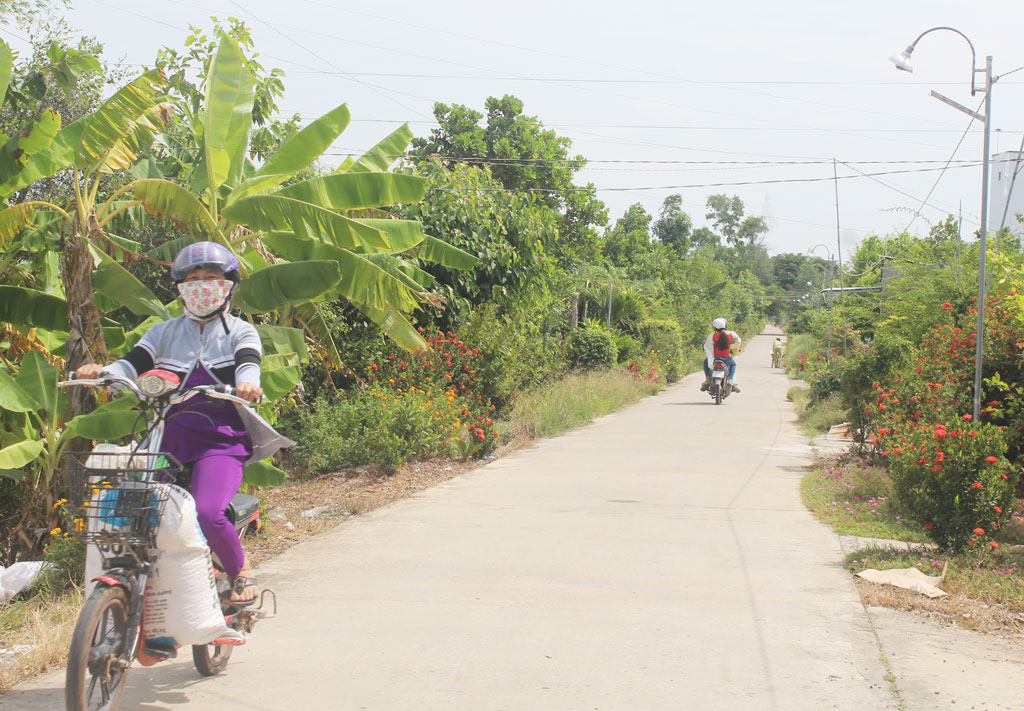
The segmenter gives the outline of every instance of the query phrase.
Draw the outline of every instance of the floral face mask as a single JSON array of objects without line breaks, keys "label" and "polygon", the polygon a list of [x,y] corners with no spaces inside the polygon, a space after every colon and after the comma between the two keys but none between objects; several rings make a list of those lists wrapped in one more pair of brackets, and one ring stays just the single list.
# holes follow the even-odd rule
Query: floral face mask
[{"label": "floral face mask", "polygon": [[234,285],[232,281],[225,279],[216,279],[214,280],[197,280],[180,282],[177,286],[184,303],[186,315],[194,320],[204,320],[220,308],[230,295]]}]

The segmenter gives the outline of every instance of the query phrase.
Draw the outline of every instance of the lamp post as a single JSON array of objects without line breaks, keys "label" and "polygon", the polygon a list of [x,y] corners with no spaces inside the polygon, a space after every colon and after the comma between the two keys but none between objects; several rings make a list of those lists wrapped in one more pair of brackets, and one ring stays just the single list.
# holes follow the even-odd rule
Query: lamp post
[{"label": "lamp post", "polygon": [[983,151],[983,169],[981,207],[981,223],[979,247],[979,280],[978,284],[975,369],[973,400],[973,413],[974,421],[978,422],[980,417],[984,305],[986,286],[986,244],[988,209],[990,143],[991,89],[994,82],[992,72],[992,56],[987,56],[984,68],[977,68],[975,48],[969,38],[960,31],[952,27],[938,26],[929,29],[919,35],[903,52],[890,58],[898,70],[912,72],[913,68],[910,61],[911,56],[918,42],[926,35],[932,32],[942,30],[953,32],[962,37],[969,45],[972,55],[971,96],[975,96],[977,92],[977,74],[985,74],[985,97],[983,115],[935,91],[930,91],[932,96],[982,122],[984,126]]}]

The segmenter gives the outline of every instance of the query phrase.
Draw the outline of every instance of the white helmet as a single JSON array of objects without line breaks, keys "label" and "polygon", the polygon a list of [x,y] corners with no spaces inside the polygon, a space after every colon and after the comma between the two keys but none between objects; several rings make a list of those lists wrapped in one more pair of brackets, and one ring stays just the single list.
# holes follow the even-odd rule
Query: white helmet
[{"label": "white helmet", "polygon": [[725,318],[717,318],[712,321],[713,328],[717,330],[724,329],[727,327],[727,322]]}]

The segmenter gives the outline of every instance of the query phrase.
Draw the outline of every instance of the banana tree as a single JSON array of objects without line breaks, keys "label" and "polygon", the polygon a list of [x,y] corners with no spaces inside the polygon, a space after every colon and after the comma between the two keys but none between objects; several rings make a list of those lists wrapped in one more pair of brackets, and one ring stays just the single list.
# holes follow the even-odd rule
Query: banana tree
[{"label": "banana tree", "polygon": [[[203,105],[196,115],[195,137],[200,147],[187,186],[159,178],[140,179],[125,186],[151,215],[171,220],[197,238],[214,240],[233,250],[246,273],[235,302],[245,312],[267,314],[279,326],[301,325],[337,361],[336,351],[318,315],[316,303],[331,299],[345,298],[380,326],[393,340],[413,351],[428,347],[406,316],[414,309],[438,301],[429,291],[431,277],[416,266],[417,260],[437,261],[453,268],[469,269],[476,263],[472,256],[424,233],[420,222],[395,219],[382,208],[422,200],[426,187],[422,177],[385,172],[413,137],[405,125],[357,160],[347,162],[335,174],[303,180],[297,177],[319,159],[345,129],[351,116],[346,105],[338,106],[285,141],[260,167],[248,159],[253,99],[252,79],[236,40],[224,34],[207,72]],[[150,256],[167,259],[181,244],[173,242],[156,249]]]},{"label": "banana tree", "polygon": [[[60,128],[59,115],[40,124],[51,112],[43,112],[27,132],[20,133],[17,146],[6,145],[0,163],[0,197],[6,198],[40,180],[69,170],[75,198],[72,205],[64,206],[43,200],[25,200],[0,211],[0,246],[17,238],[41,209],[59,215],[59,231],[63,235],[61,273],[64,299],[66,303],[68,336],[64,354],[69,369],[91,360],[102,359],[106,353],[102,314],[96,303],[94,291],[107,294],[132,309],[167,316],[167,312],[159,302],[142,294],[135,279],[108,255],[120,247],[104,230],[104,225],[127,206],[111,201],[99,202],[99,190],[106,175],[128,168],[169,118],[169,106],[163,99],[164,77],[159,69],[147,72],[119,90],[92,113]],[[70,415],[90,410],[90,394],[77,393],[71,397]],[[14,325],[23,325],[27,315],[9,314]],[[98,278],[94,284],[94,267]],[[17,302],[28,307],[28,301]]]},{"label": "banana tree", "polygon": [[[62,456],[77,436],[94,440],[111,441],[141,430],[145,423],[132,408],[133,402],[128,396],[114,399],[93,412],[66,419],[69,405],[64,393],[57,386],[58,372],[39,351],[29,351],[12,374],[0,371],[0,477],[23,481],[22,493],[31,500],[19,508],[19,520],[4,525],[4,534],[9,538],[17,538],[23,550],[39,551],[46,531],[51,529],[56,515],[53,506],[59,487],[58,475]],[[13,540],[0,541],[0,550],[8,549]]]}]

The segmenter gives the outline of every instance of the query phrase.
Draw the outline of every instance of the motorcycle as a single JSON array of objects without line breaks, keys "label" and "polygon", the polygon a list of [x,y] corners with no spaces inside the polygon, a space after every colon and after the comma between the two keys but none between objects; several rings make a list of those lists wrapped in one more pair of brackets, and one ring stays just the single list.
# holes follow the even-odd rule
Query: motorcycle
[{"label": "motorcycle", "polygon": [[[97,583],[79,616],[69,650],[65,690],[67,711],[115,711],[121,702],[127,671],[142,649],[142,617],[147,587],[156,557],[155,540],[168,495],[167,483],[175,483],[188,488],[191,473],[172,456],[159,450],[170,407],[201,395],[249,407],[228,385],[198,386],[179,392],[179,377],[164,371],[154,370],[142,374],[134,381],[105,375],[95,379],[75,379],[74,372],[58,386],[83,385],[108,388],[116,384],[137,395],[141,409],[152,413],[146,434],[127,456],[81,452],[65,452],[69,507],[76,517],[72,534],[99,551],[103,572],[91,581]],[[224,593],[229,589],[229,578],[214,555],[214,571],[226,626],[248,636],[258,620],[277,615],[276,595],[264,588],[256,606],[233,605]],[[216,640],[210,644],[193,646],[193,661],[200,674],[211,677],[225,668],[233,648],[232,640]],[[259,525],[259,499],[249,494],[236,494],[225,513],[241,537]],[[146,647],[147,657],[169,658],[176,656],[175,649],[156,650]]]},{"label": "motorcycle", "polygon": [[732,393],[732,382],[729,376],[729,365],[723,358],[715,358],[713,363],[711,381],[708,391],[716,405],[722,404],[720,403]]}]

